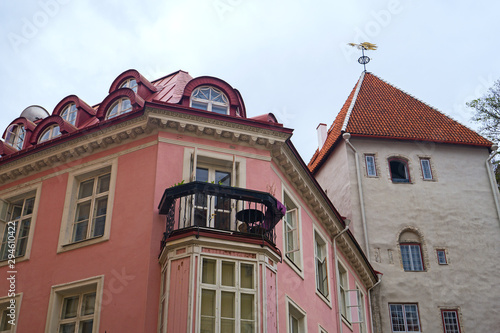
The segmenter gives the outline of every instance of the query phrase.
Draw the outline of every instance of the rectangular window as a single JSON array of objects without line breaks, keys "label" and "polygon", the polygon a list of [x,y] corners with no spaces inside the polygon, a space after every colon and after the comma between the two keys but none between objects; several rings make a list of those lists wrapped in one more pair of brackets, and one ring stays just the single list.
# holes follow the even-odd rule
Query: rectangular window
[{"label": "rectangular window", "polygon": [[452,309],[454,310],[441,310],[442,319],[445,333],[459,333],[461,332],[460,328],[458,312],[456,309]]},{"label": "rectangular window", "polygon": [[203,258],[202,261],[201,275],[200,328],[200,332],[255,332],[257,326],[256,295],[256,284],[255,265],[251,263],[242,262],[219,259]]},{"label": "rectangular window", "polygon": [[95,310],[96,292],[89,292],[91,293],[80,294],[64,297],[62,303],[62,309],[59,322],[59,332],[92,332]]},{"label": "rectangular window", "polygon": [[18,294],[13,297],[4,297],[0,298],[0,332],[5,333],[16,332],[17,319],[19,316],[19,311],[21,304],[21,294]]},{"label": "rectangular window", "polygon": [[339,307],[342,315],[346,320],[350,321],[350,317],[348,312],[349,304],[348,292],[349,288],[348,283],[348,277],[346,269],[338,262],[338,266],[339,290],[340,290],[339,295]]},{"label": "rectangular window", "polygon": [[367,174],[368,177],[375,177],[377,176],[375,160],[375,156],[373,155],[365,155],[365,159]]},{"label": "rectangular window", "polygon": [[290,299],[287,297],[288,324],[288,328],[287,332],[292,333],[302,333],[306,331],[306,313]]},{"label": "rectangular window", "polygon": [[445,250],[441,249],[437,249],[439,250],[436,250],[438,262],[441,265],[445,265],[449,264],[447,262],[446,254]]},{"label": "rectangular window", "polygon": [[418,308],[417,304],[389,304],[391,321],[392,331],[395,332],[420,332],[420,326],[419,321]]},{"label": "rectangular window", "polygon": [[365,310],[364,295],[361,289],[357,286],[356,287],[356,293],[358,309],[358,312],[357,317],[358,315],[357,321],[359,324],[359,332],[361,333],[365,333],[366,331],[365,314]]},{"label": "rectangular window", "polygon": [[284,203],[287,209],[284,219],[284,225],[285,231],[284,230],[285,239],[285,255],[290,261],[294,263],[297,268],[301,269],[301,256],[300,243],[299,220],[299,215],[297,206],[285,192],[284,195]]},{"label": "rectangular window", "polygon": [[421,158],[420,160],[423,178],[425,180],[431,180],[433,179],[430,162],[430,159],[426,158]]},{"label": "rectangular window", "polygon": [[316,231],[315,236],[314,245],[315,243],[316,281],[317,289],[323,296],[327,298],[329,297],[328,282],[327,256],[327,249],[325,241],[321,237]]},{"label": "rectangular window", "polygon": [[422,271],[424,270],[421,251],[420,244],[400,244],[401,253],[404,271]]}]

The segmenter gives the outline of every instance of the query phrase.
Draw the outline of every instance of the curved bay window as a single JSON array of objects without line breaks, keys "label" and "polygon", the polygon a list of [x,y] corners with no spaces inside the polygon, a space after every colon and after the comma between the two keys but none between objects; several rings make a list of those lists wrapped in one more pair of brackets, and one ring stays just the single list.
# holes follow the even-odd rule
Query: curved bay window
[{"label": "curved bay window", "polygon": [[118,116],[128,112],[132,111],[132,105],[130,99],[126,98],[122,98],[111,105],[113,106],[110,107],[106,116],[106,119],[111,119]]},{"label": "curved bay window", "polygon": [[221,114],[228,114],[229,110],[229,101],[226,95],[220,90],[216,88],[209,86],[203,86],[195,89],[191,96],[191,101],[190,106],[193,108],[209,111]]},{"label": "curved bay window", "polygon": [[66,121],[75,126],[77,113],[77,109],[75,103],[70,103],[72,104],[67,105],[61,113],[60,116]]},{"label": "curved bay window", "polygon": [[11,146],[17,150],[21,150],[23,147],[24,140],[26,135],[26,130],[25,130],[23,125],[11,125],[8,129],[6,134],[5,141]]},{"label": "curved bay window", "polygon": [[53,125],[46,129],[40,137],[38,142],[40,143],[43,142],[53,139],[61,135],[60,129],[59,125]]},{"label": "curved bay window", "polygon": [[138,85],[135,79],[134,78],[130,78],[126,80],[120,85],[120,88],[128,88],[132,90],[136,93],[137,93]]},{"label": "curved bay window", "polygon": [[408,167],[408,163],[406,160],[397,158],[390,158],[389,161],[389,168],[391,176],[392,182],[395,183],[409,183],[410,181],[410,176]]}]

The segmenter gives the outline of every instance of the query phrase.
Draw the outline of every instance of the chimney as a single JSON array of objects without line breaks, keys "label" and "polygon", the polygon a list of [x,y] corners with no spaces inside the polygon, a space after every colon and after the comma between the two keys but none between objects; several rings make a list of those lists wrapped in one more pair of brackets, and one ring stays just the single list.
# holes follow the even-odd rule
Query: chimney
[{"label": "chimney", "polygon": [[321,149],[326,140],[327,136],[327,125],[323,123],[320,123],[317,127],[318,145],[320,150]]}]

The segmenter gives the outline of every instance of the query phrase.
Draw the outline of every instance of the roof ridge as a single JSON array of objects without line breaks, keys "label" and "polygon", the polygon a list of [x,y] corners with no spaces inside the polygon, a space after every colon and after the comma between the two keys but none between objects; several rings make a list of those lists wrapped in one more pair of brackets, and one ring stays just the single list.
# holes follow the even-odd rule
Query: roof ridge
[{"label": "roof ridge", "polygon": [[344,119],[343,126],[342,124],[341,132],[345,130],[349,121],[350,117],[351,114],[357,99],[365,74],[364,70],[358,80],[358,81],[355,92],[348,110]]},{"label": "roof ridge", "polygon": [[444,116],[457,123],[460,125],[465,127],[481,136],[483,136],[482,135],[478,133],[473,129],[462,123],[439,109],[420,99],[412,94],[401,88],[389,82],[370,72],[366,72],[369,74],[375,77],[386,84],[398,90],[419,102],[432,109],[440,113]]}]

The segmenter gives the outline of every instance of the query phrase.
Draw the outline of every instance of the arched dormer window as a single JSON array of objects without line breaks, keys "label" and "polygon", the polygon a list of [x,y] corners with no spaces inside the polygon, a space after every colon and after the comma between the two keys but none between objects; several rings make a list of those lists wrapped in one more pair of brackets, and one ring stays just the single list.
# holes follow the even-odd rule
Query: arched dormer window
[{"label": "arched dormer window", "polygon": [[61,133],[59,125],[52,125],[43,132],[38,141],[40,143],[53,139],[61,135]]},{"label": "arched dormer window", "polygon": [[403,267],[404,271],[424,271],[425,269],[423,257],[422,244],[421,238],[418,233],[412,230],[405,230],[400,234],[399,239],[399,244],[400,248]]},{"label": "arched dormer window", "polygon": [[221,114],[229,114],[229,103],[228,99],[224,93],[220,90],[211,86],[202,86],[197,88],[192,92],[190,106],[193,108],[209,111]]},{"label": "arched dormer window", "polygon": [[17,150],[21,150],[23,147],[24,142],[26,134],[26,131],[23,125],[19,124],[12,124],[8,129],[6,134],[5,141],[11,146]]},{"label": "arched dormer window", "polygon": [[128,88],[132,90],[136,93],[137,93],[138,86],[137,81],[133,78],[127,78],[120,86],[120,88]]},{"label": "arched dormer window", "polygon": [[394,158],[389,158],[389,169],[391,177],[393,183],[409,183],[410,181],[410,175],[408,165],[408,161],[404,159],[400,158],[392,157]]},{"label": "arched dormer window", "polygon": [[106,119],[111,119],[125,113],[132,111],[132,105],[130,99],[126,98],[122,98],[113,103],[112,105],[109,109],[106,115]]},{"label": "arched dormer window", "polygon": [[66,121],[75,126],[77,114],[77,110],[78,111],[76,106],[75,103],[70,103],[72,104],[68,104],[60,114],[61,117]]}]

